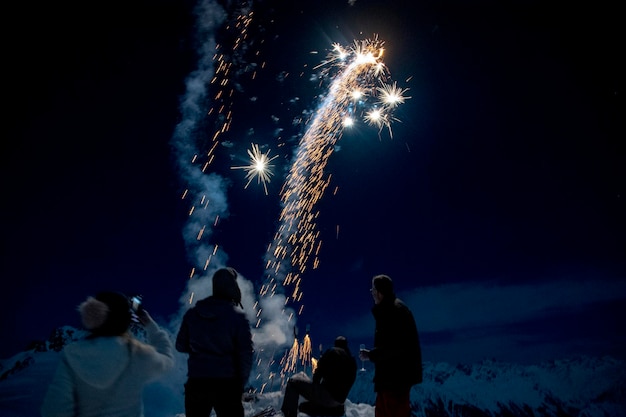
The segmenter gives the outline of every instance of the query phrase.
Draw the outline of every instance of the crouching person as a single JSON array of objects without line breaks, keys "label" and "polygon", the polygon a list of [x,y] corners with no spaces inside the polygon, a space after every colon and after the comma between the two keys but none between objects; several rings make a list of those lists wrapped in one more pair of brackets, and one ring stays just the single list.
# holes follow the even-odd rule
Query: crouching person
[{"label": "crouching person", "polygon": [[[355,381],[357,369],[356,361],[349,350],[347,341],[345,337],[339,335],[334,342],[334,346],[326,351],[319,360],[312,379],[302,372],[295,375],[288,380],[281,409],[285,417],[296,417],[299,410],[310,415],[343,415],[345,411],[344,404],[350,390]],[[301,395],[307,401],[299,404]]]}]

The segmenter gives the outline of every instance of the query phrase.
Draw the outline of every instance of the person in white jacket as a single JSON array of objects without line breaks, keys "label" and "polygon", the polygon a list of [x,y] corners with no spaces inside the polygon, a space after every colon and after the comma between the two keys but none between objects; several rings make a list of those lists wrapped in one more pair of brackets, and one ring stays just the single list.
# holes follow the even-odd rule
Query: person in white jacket
[{"label": "person in white jacket", "polygon": [[91,332],[87,338],[66,346],[62,353],[60,363],[44,398],[41,410],[42,417],[143,417],[142,391],[146,383],[156,379],[174,367],[173,346],[167,333],[158,327],[147,311],[141,308],[136,311],[137,319],[145,327],[147,344],[142,342],[132,336],[129,331],[131,320],[131,303],[125,295],[115,292],[101,292],[94,297],[90,297],[78,307],[84,327]]}]

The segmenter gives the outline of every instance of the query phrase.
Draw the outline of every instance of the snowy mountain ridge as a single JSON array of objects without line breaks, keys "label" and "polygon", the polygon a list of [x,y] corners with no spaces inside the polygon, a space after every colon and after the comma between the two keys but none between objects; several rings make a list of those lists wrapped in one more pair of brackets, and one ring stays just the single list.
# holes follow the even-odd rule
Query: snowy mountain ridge
[{"label": "snowy mountain ridge", "polygon": [[[610,357],[573,357],[534,365],[521,365],[488,360],[473,364],[424,363],[424,382],[412,388],[411,396],[413,415],[417,417],[434,416],[494,417],[498,416],[559,417],[626,417],[626,362]],[[85,332],[67,326],[54,330],[46,341],[32,345],[32,349],[19,353],[8,359],[0,361],[0,414],[8,416],[35,416],[41,398],[58,360],[59,353],[66,344],[85,336]],[[375,399],[372,381],[372,364],[366,364],[366,371],[360,371],[349,395],[346,410],[346,417],[370,417]],[[171,409],[180,409],[185,364],[177,366],[178,374],[152,388],[161,404],[168,395],[172,397],[170,411],[165,406],[146,407],[146,417],[150,417],[149,409],[161,416],[182,416],[182,411],[171,413]],[[276,385],[268,392],[257,396],[256,405],[248,405],[245,415],[253,415],[259,407],[270,405],[278,408],[281,396]],[[29,397],[28,404],[17,404]],[[32,412],[25,412],[24,407],[32,409]],[[11,414],[9,410],[21,410]],[[145,400],[150,403],[149,393]]]}]

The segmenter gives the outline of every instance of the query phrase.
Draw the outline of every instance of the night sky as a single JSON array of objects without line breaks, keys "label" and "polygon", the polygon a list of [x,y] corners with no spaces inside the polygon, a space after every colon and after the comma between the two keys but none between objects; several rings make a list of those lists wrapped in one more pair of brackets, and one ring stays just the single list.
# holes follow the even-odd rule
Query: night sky
[{"label": "night sky", "polygon": [[[410,98],[398,109],[392,135],[364,124],[344,133],[325,170],[333,176],[330,188],[319,203],[320,267],[302,276],[304,314],[296,321],[300,333],[309,324],[314,343],[329,343],[341,332],[355,344],[372,342],[370,278],[379,272],[391,275],[399,296],[411,306],[420,330],[425,360],[461,362],[491,357],[528,363],[575,354],[624,356],[626,345],[626,174],[622,50],[623,26],[611,5],[548,7],[545,2],[431,1],[404,7],[405,2],[356,0],[352,5],[343,1],[304,2],[254,1],[248,50],[239,56],[232,126],[223,139],[233,146],[218,146],[211,170],[227,181],[228,215],[210,232],[232,266],[257,287],[264,281],[264,253],[276,230],[280,208],[279,193],[295,148],[307,125],[291,121],[316,110],[325,85],[311,75],[335,42],[349,47],[353,41],[378,35],[386,43],[385,65]],[[154,1],[14,5],[7,17],[16,24],[4,38],[5,72],[4,110],[2,236],[0,313],[3,336],[0,357],[8,357],[63,324],[79,325],[75,307],[87,296],[105,288],[143,294],[147,309],[164,324],[178,314],[192,266],[183,234],[188,208],[172,142],[188,77],[198,65],[194,2]],[[245,164],[251,141],[278,155],[267,196],[255,180],[245,189],[245,173],[229,167]],[[209,143],[215,128],[208,117],[200,127],[196,143]],[[218,40],[228,42],[228,32],[217,30]],[[223,4],[230,18],[237,3]],[[250,64],[257,64],[257,78],[250,78]]]}]

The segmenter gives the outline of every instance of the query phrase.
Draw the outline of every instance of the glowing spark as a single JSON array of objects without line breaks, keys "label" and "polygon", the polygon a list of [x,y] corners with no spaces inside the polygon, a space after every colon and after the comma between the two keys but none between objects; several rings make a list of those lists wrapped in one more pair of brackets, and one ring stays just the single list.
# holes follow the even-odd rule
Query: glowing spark
[{"label": "glowing spark", "polygon": [[393,108],[400,104],[403,104],[406,99],[411,97],[406,97],[402,95],[409,89],[401,89],[397,87],[395,82],[391,85],[386,85],[382,87],[378,87],[377,89],[381,94],[380,99],[380,103],[388,107],[389,108]]},{"label": "glowing spark", "polygon": [[385,122],[385,118],[381,110],[377,109],[372,110],[366,114],[365,119],[369,124],[374,125],[378,127],[382,126]]},{"label": "glowing spark", "polygon": [[354,101],[356,101],[360,100],[363,96],[364,94],[362,90],[357,90],[359,89],[352,91],[351,96],[352,97]]},{"label": "glowing spark", "polygon": [[269,157],[270,150],[265,154],[261,153],[258,145],[252,143],[252,150],[247,151],[250,158],[250,165],[245,166],[231,167],[231,169],[243,169],[247,172],[246,176],[247,182],[244,188],[247,188],[248,186],[255,177],[257,178],[257,183],[262,183],[266,194],[268,194],[267,185],[271,180],[273,165],[270,165],[271,160],[272,161],[279,156],[277,155],[270,158]]},{"label": "glowing spark", "polygon": [[384,75],[386,70],[386,66],[381,62],[380,62],[376,64],[375,67],[374,71],[376,76],[380,76]]},{"label": "glowing spark", "polygon": [[300,354],[299,354],[302,365],[306,367],[308,365],[310,365],[311,361],[311,355],[312,351],[311,344],[311,340],[308,334],[306,334],[300,348]]},{"label": "glowing spark", "polygon": [[342,60],[343,60],[348,56],[348,52],[339,44],[335,42],[332,46],[335,53],[336,58]]}]

